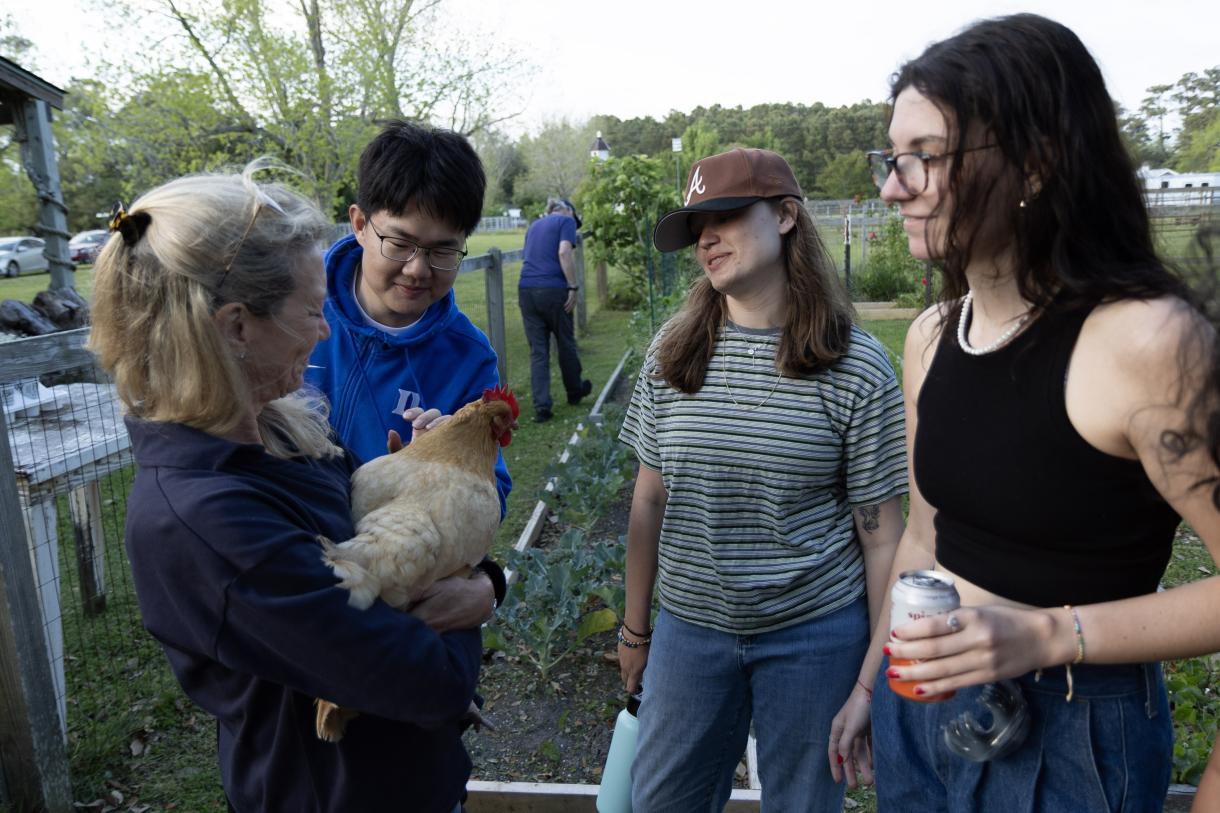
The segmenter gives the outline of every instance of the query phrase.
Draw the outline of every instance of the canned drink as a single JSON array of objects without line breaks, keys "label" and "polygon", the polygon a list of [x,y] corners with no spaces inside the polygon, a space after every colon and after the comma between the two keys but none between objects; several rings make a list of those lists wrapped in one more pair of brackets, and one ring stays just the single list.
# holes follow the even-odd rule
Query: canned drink
[{"label": "canned drink", "polygon": [[[891,590],[891,612],[890,629],[927,617],[946,614],[960,608],[960,598],[952,579],[944,574],[928,570],[904,571]],[[890,689],[902,697],[919,702],[939,702],[951,698],[956,692],[950,692],[932,696],[918,696],[913,692],[917,681],[901,681],[890,677],[888,681]],[[903,666],[916,661],[890,657],[891,666]]]}]

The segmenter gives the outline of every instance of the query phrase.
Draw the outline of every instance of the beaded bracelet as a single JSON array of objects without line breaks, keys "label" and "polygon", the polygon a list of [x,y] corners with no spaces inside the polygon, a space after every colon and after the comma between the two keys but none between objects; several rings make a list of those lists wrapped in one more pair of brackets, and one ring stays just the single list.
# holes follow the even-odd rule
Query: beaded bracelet
[{"label": "beaded bracelet", "polygon": [[627,638],[622,632],[626,628],[624,624],[619,630],[617,635],[617,639],[619,643],[631,649],[641,648],[650,644],[651,640],[651,635],[647,636],[640,636],[642,640],[632,640]]},{"label": "beaded bracelet", "polygon": [[1074,631],[1077,651],[1076,656],[1072,663],[1077,664],[1082,663],[1085,658],[1085,643],[1078,612],[1072,605],[1064,605],[1064,609],[1068,610],[1071,614],[1073,618]]}]

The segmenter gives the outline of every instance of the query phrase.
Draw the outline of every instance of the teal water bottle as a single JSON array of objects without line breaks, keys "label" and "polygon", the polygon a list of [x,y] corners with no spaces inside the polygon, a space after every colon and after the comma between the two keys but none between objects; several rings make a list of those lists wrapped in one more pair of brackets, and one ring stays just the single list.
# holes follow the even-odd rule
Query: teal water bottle
[{"label": "teal water bottle", "polygon": [[618,714],[597,797],[596,808],[599,813],[632,813],[631,792],[631,767],[634,759],[639,724],[637,714],[641,702],[640,693],[629,695],[626,708]]}]

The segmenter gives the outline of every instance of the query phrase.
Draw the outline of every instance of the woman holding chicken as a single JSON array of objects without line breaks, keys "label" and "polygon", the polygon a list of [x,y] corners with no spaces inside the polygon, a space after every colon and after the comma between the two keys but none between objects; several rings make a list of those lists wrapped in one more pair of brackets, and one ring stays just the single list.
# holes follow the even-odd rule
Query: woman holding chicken
[{"label": "woman holding chicken", "polygon": [[[91,344],[128,409],[127,425],[138,468],[127,507],[126,541],[144,624],[162,645],[183,691],[218,720],[220,770],[226,797],[236,811],[342,811],[400,809],[450,813],[459,807],[471,766],[460,739],[460,721],[473,697],[481,653],[479,624],[491,614],[492,595],[486,580],[458,580],[435,590],[449,620],[437,630],[380,602],[363,611],[353,607],[322,558],[319,536],[341,541],[354,535],[348,489],[354,459],[333,442],[323,408],[300,391],[309,354],[329,330],[322,313],[326,290],[319,242],[330,226],[313,204],[282,187],[254,183],[251,166],[245,175],[187,176],[150,191],[113,219],[113,234],[97,262]],[[315,737],[314,697],[324,697],[364,713],[338,745]]]},{"label": "woman holding chicken", "polygon": [[[833,716],[851,693],[877,614],[902,525],[900,498],[906,489],[901,396],[886,353],[876,340],[853,325],[850,305],[804,205],[800,187],[784,159],[770,151],[737,149],[693,164],[684,207],[661,219],[653,236],[658,250],[673,251],[692,244],[705,276],[693,285],[684,309],[661,329],[648,353],[621,434],[640,459],[629,524],[626,614],[618,645],[622,676],[629,691],[645,683],[633,777],[633,808],[650,811],[722,810],[753,719],[766,810],[838,811],[844,792],[824,760]],[[864,745],[847,756],[850,781],[869,768]],[[650,604],[658,582],[661,608],[653,630]]]}]

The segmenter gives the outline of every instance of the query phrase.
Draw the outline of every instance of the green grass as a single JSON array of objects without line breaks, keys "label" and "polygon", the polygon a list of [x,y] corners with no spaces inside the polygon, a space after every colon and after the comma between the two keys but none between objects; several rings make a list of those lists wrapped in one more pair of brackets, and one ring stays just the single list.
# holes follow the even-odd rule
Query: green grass
[{"label": "green grass", "polygon": [[[41,272],[36,274],[23,275],[14,278],[0,277],[0,300],[12,299],[28,304],[32,302],[36,294],[49,288],[50,282],[50,272]],[[74,275],[74,284],[78,292],[87,299],[91,295],[93,276],[93,270],[91,265],[79,265]]]},{"label": "green grass", "polygon": [[[0,277],[0,300],[13,299],[29,304],[37,293],[48,288],[50,284],[50,276],[48,271],[11,278]],[[505,252],[522,248],[524,240],[524,230],[478,233],[469,237],[468,244],[469,257],[486,253],[488,249],[494,246]],[[93,265],[79,265],[74,276],[74,284],[79,293],[87,299],[91,296],[93,277]],[[482,276],[474,274],[462,275],[467,277]]]}]

